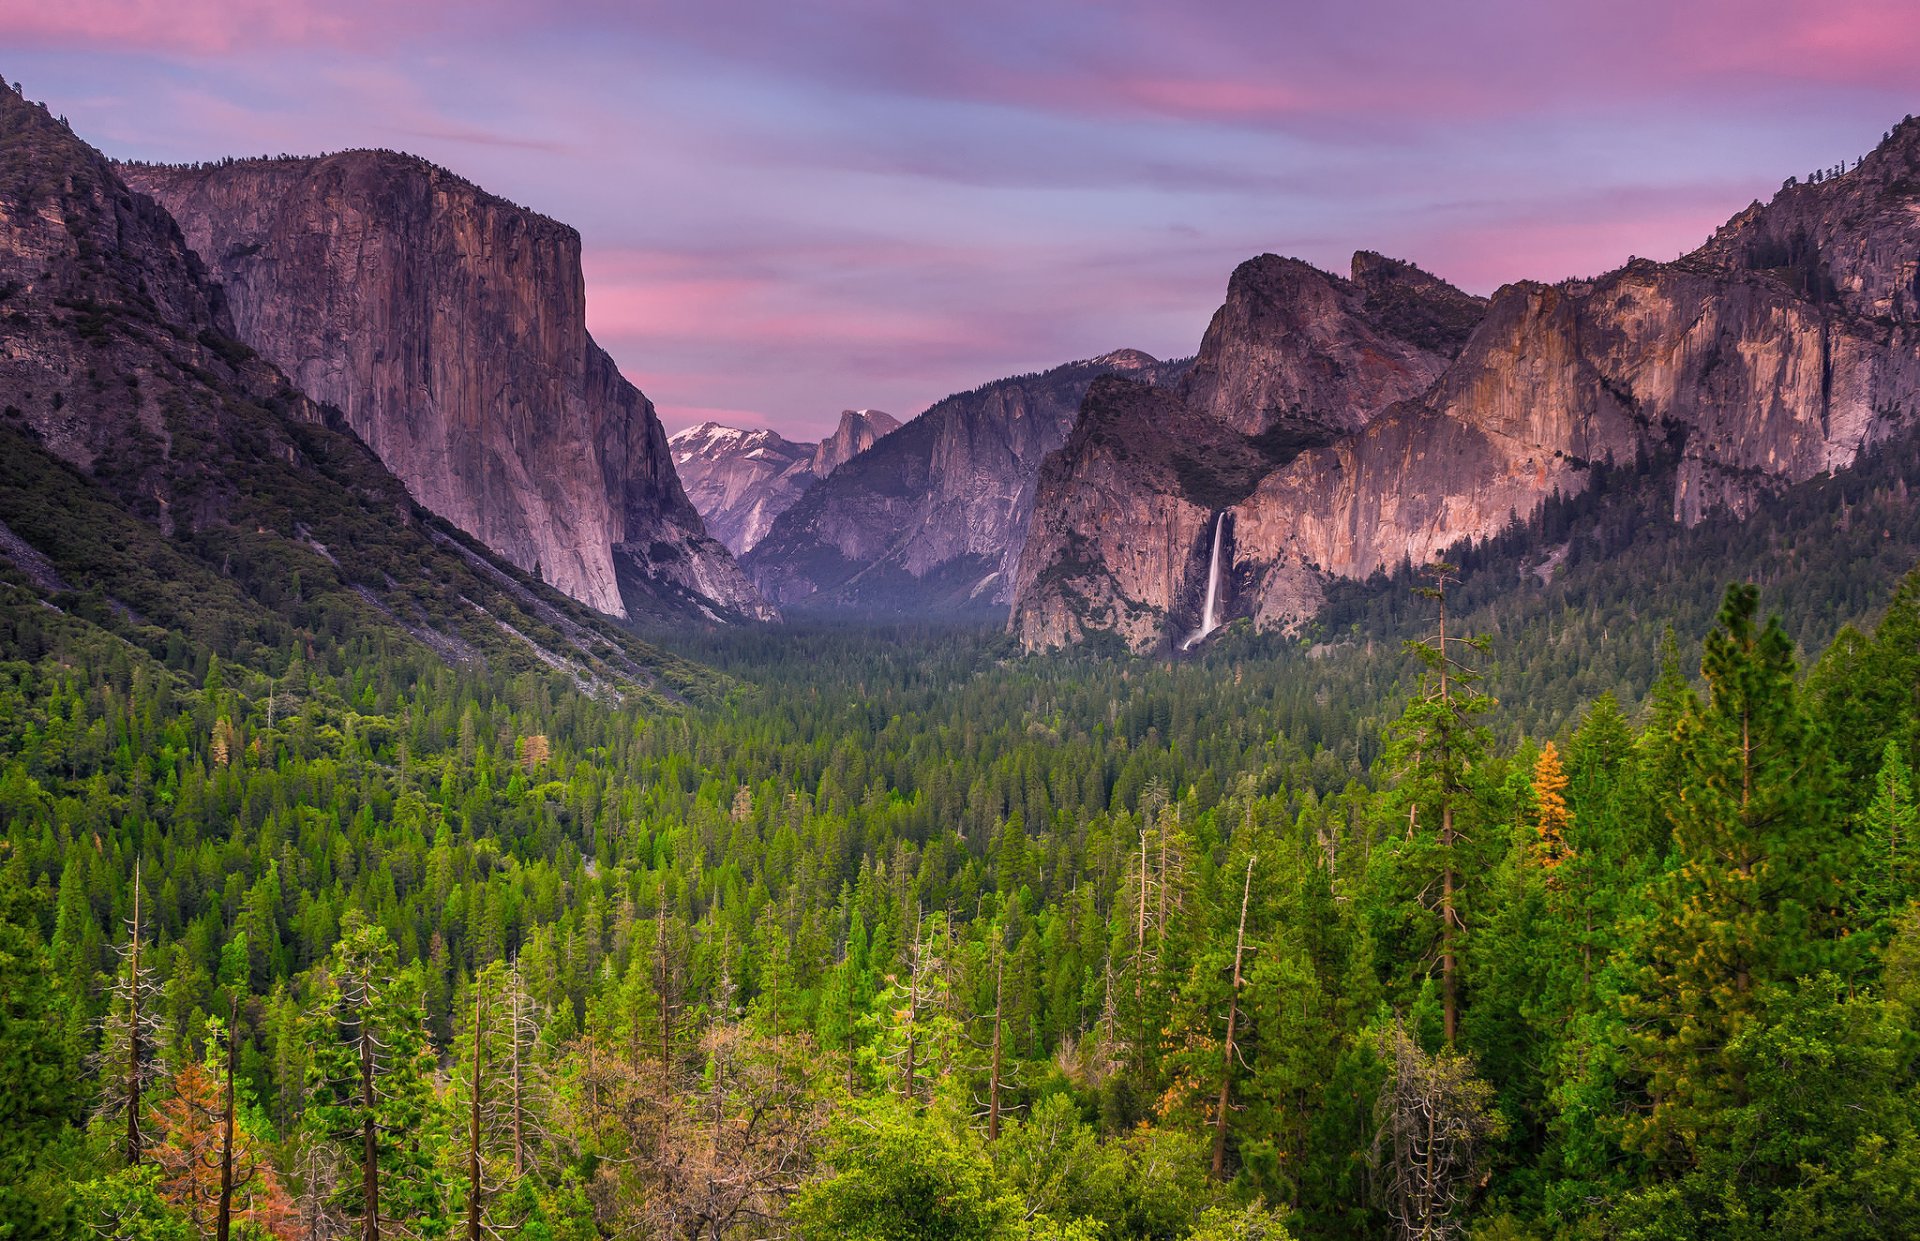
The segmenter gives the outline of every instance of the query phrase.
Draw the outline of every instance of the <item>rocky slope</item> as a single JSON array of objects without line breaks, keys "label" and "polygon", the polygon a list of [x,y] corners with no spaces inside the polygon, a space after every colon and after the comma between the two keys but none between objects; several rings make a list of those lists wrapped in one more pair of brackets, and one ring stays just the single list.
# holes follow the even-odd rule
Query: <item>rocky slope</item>
[{"label": "rocky slope", "polygon": [[44,603],[165,659],[182,633],[239,663],[266,666],[334,639],[420,645],[450,663],[482,661],[564,673],[596,692],[661,688],[660,671],[674,665],[593,613],[530,580],[410,502],[404,488],[329,410],[303,393],[277,368],[238,340],[225,300],[164,210],[123,183],[106,160],[38,106],[0,86],[0,529],[0,589],[30,591]]},{"label": "rocky slope", "polygon": [[356,151],[318,158],[233,161],[196,168],[122,166],[127,184],[159,201],[178,221],[189,245],[224,289],[235,333],[317,400],[335,407],[421,504],[576,599],[617,617],[676,603],[764,618],[773,615],[720,544],[709,536],[678,483],[654,408],[588,335],[578,233],[507,202],[423,160],[387,152]]},{"label": "rocky slope", "polygon": [[[1674,467],[1660,474],[1673,520],[1690,525],[1713,511],[1746,512],[1762,494],[1853,463],[1862,451],[1920,420],[1920,124],[1907,123],[1855,169],[1815,185],[1788,184],[1770,204],[1750,206],[1696,253],[1666,264],[1638,260],[1597,280],[1503,287],[1432,384],[1360,421],[1359,428],[1277,467],[1243,498],[1225,503],[1232,539],[1233,610],[1265,627],[1287,628],[1312,615],[1328,576],[1354,578],[1428,559],[1464,539],[1485,539],[1538,509],[1551,495],[1582,492],[1596,462],[1670,457]],[[1059,590],[1062,538],[1050,529],[1076,520],[1070,485],[1041,497],[1011,627],[1032,648],[1076,641],[1088,627],[1117,629],[1139,650],[1168,642],[1192,621],[1176,607],[1159,629],[1109,625],[1113,601],[1194,598],[1195,559],[1135,567],[1134,543],[1159,537],[1165,483],[1142,471],[1099,541],[1076,550],[1082,579],[1110,578],[1109,599],[1077,600]],[[1188,404],[1237,430],[1255,427],[1243,411],[1260,402],[1263,376],[1281,375],[1283,391],[1310,391],[1312,371],[1271,362],[1280,347],[1270,343],[1217,349],[1226,358],[1210,390],[1191,382]],[[1412,374],[1402,357],[1353,351],[1348,364],[1378,372],[1373,381],[1348,373],[1348,393],[1390,392]],[[1302,304],[1324,307],[1328,295],[1308,279],[1292,281]],[[1227,324],[1226,336],[1264,335],[1260,318],[1249,314]],[[1048,466],[1049,476],[1069,480],[1085,472],[1071,463]],[[1221,390],[1235,393],[1238,413],[1207,399]]]},{"label": "rocky slope", "polygon": [[743,555],[766,534],[776,516],[797,501],[814,481],[813,460],[817,444],[791,442],[770,429],[743,430],[708,421],[672,434],[667,442],[688,499],[701,514],[707,529],[736,555]]},{"label": "rocky slope", "polygon": [[764,537],[778,515],[794,504],[811,486],[900,426],[893,416],[877,410],[845,410],[833,435],[818,443],[795,443],[768,429],[743,430],[708,421],[675,433],[668,441],[676,468],[689,499],[706,522],[706,528],[736,555],[744,555]]},{"label": "rocky slope", "polygon": [[1125,350],[1035,374],[1003,380],[944,399],[840,468],[775,520],[772,530],[745,558],[745,568],[774,603],[863,610],[950,611],[1001,606],[1013,596],[1014,573],[1029,521],[1041,460],[1065,441],[1087,389],[1102,374],[1121,374],[1162,384],[1176,381],[1186,364],[1160,362],[1139,351]]},{"label": "rocky slope", "polygon": [[[1353,258],[1351,280],[1333,276],[1296,260],[1263,255],[1238,267],[1177,394],[1156,399],[1154,418],[1139,418],[1138,401],[1116,401],[1117,388],[1091,393],[1072,437],[1043,468],[1031,526],[1019,564],[1012,624],[1028,645],[1061,645],[1096,631],[1115,631],[1136,649],[1170,648],[1199,624],[1217,512],[1246,499],[1260,479],[1306,449],[1361,430],[1396,403],[1419,394],[1443,374],[1485,312],[1486,304],[1411,265],[1363,252]],[[1091,511],[1081,492],[1091,487],[1101,497]],[[1224,538],[1236,545],[1243,537],[1230,522]],[[1135,424],[1123,437],[1110,428],[1127,420]]]}]

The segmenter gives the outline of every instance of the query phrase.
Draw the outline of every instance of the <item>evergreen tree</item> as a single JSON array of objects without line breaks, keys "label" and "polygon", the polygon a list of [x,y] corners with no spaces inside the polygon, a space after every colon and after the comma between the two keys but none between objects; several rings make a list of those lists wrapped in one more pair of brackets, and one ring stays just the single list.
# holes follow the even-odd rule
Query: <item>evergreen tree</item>
[{"label": "evergreen tree", "polygon": [[1858,905],[1864,921],[1871,923],[1897,917],[1920,893],[1920,814],[1914,803],[1911,772],[1898,741],[1889,740],[1884,748],[1880,769],[1873,782],[1873,797],[1858,817],[1861,856],[1856,887]]},{"label": "evergreen tree", "polygon": [[334,1144],[350,1173],[340,1183],[341,1209],[356,1222],[363,1241],[378,1241],[386,1224],[433,1214],[437,1197],[432,1173],[437,1137],[427,1126],[433,1066],[417,974],[397,968],[395,948],[385,929],[352,913],[342,922],[341,937],[325,967],[309,1029],[313,1047],[313,1066],[309,1073],[308,1124],[315,1136]]},{"label": "evergreen tree", "polygon": [[1476,720],[1494,705],[1492,698],[1474,689],[1480,674],[1463,660],[1462,652],[1486,652],[1487,639],[1448,633],[1447,590],[1459,581],[1457,566],[1437,562],[1425,571],[1431,584],[1417,589],[1419,594],[1436,602],[1437,625],[1429,639],[1407,643],[1420,660],[1424,671],[1422,686],[1396,723],[1393,757],[1401,778],[1413,865],[1431,876],[1432,899],[1438,922],[1435,949],[1440,974],[1445,1041],[1456,1041],[1460,1010],[1459,945],[1466,926],[1460,889],[1464,863],[1459,851],[1468,831],[1470,774],[1491,740],[1489,730]]},{"label": "evergreen tree", "polygon": [[1690,704],[1675,730],[1684,773],[1680,787],[1665,791],[1674,834],[1674,861],[1654,885],[1653,907],[1636,936],[1622,998],[1629,1077],[1639,1090],[1621,1132],[1627,1146],[1660,1163],[1684,1163],[1720,1133],[1723,1114],[1751,1100],[1745,1068],[1723,1054],[1754,1018],[1760,989],[1850,961],[1839,915],[1850,851],[1836,812],[1832,766],[1817,730],[1804,715],[1795,684],[1792,644],[1776,620],[1756,623],[1758,592],[1750,585],[1730,586],[1715,630],[1706,640],[1701,670],[1710,690],[1707,702]]}]

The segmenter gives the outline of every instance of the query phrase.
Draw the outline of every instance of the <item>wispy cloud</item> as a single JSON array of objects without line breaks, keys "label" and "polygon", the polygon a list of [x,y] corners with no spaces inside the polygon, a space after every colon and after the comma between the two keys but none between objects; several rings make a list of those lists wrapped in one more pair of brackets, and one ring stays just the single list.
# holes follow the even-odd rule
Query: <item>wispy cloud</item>
[{"label": "wispy cloud", "polygon": [[1396,252],[1479,292],[1516,278],[1596,273],[1635,253],[1669,258],[1784,177],[1856,155],[1914,103],[1907,95],[1920,54],[1920,10],[1906,0],[1620,0],[1608,5],[1539,4],[1537,0],[1359,0],[1339,6],[1296,0],[976,0],[960,7],[877,0],[581,0],[559,4],[520,0],[0,0],[1,67],[115,155],[170,159],[367,146],[409,148],[582,230],[591,328],[674,423],[714,416],[815,435],[846,405],[876,405],[907,416],[957,388],[1128,344],[1164,355],[1191,352],[1237,260],[1271,249],[1339,270],[1356,247]]}]

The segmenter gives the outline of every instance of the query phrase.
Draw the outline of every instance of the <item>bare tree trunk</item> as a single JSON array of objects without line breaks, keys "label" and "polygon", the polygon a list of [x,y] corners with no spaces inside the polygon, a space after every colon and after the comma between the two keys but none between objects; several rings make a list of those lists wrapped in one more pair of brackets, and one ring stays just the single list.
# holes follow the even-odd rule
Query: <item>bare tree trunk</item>
[{"label": "bare tree trunk", "polygon": [[[1443,872],[1442,907],[1442,970],[1445,1040],[1450,1047],[1456,1042],[1458,1011],[1455,941],[1457,915],[1455,905],[1455,872],[1450,861]],[[1450,849],[1454,841],[1452,828],[1453,807],[1449,804],[1442,807],[1442,846]]]},{"label": "bare tree trunk", "polygon": [[1136,1005],[1143,999],[1144,975],[1144,949],[1148,876],[1148,850],[1147,831],[1143,822],[1141,834],[1139,885],[1137,906],[1135,971],[1136,975]]},{"label": "bare tree trunk", "polygon": [[989,1093],[988,1126],[987,1136],[990,1142],[997,1141],[1000,1134],[1001,1109],[1003,1003],[1003,985],[1004,959],[996,952],[996,993]]},{"label": "bare tree trunk", "polygon": [[1244,947],[1244,936],[1254,858],[1249,856],[1239,917],[1220,1083],[1215,1116],[1211,1171],[1216,1180],[1223,1179],[1227,1129],[1226,1123],[1231,1101],[1232,1070],[1235,1058],[1235,1040],[1237,1021],[1237,997],[1242,981],[1242,958]]},{"label": "bare tree trunk", "polygon": [[225,1088],[220,1165],[220,1184],[216,1218],[216,1241],[230,1241],[231,1206],[234,1186],[235,1076],[235,1063],[237,1059],[237,995],[230,1002],[230,1019],[227,1033],[228,1043],[225,1071]]},{"label": "bare tree trunk", "polygon": [[[1442,906],[1442,955],[1444,1034],[1448,1046],[1453,1046],[1456,1040],[1458,1013],[1455,944],[1455,877],[1452,855],[1454,843],[1451,756],[1443,754],[1441,843],[1444,851]],[[1440,694],[1443,707],[1450,706],[1449,665],[1446,601],[1443,581],[1438,596],[1439,638],[1441,657],[1439,663]]]},{"label": "bare tree trunk", "polygon": [[514,1150],[514,1176],[516,1183],[525,1171],[524,1139],[523,1084],[520,1043],[521,1033],[521,989],[517,964],[514,974],[512,1044],[512,1135]]},{"label": "bare tree trunk", "polygon": [[669,1073],[672,1065],[672,1030],[673,1026],[670,975],[671,971],[666,938],[668,931],[667,917],[663,907],[657,920],[656,935],[656,985],[660,1006],[660,1054],[663,1074]]},{"label": "bare tree trunk", "polygon": [[467,1160],[469,1186],[466,1228],[466,1241],[479,1241],[481,1234],[481,1184],[479,1147],[481,1122],[482,1069],[484,1049],[484,983],[476,976],[475,991],[474,1023],[472,1032],[473,1050]]},{"label": "bare tree trunk", "polygon": [[359,1031],[362,1105],[363,1109],[362,1133],[363,1159],[362,1169],[363,1203],[362,1238],[366,1241],[380,1241],[377,1149],[374,1084],[374,1050],[371,1031],[368,1027],[372,1015],[362,1010]]},{"label": "bare tree trunk", "polygon": [[905,1094],[910,1106],[916,1101],[916,1050],[919,1009],[918,990],[921,968],[920,924],[917,918],[915,934],[916,938],[909,964],[909,1002],[906,1021],[905,1076]]},{"label": "bare tree trunk", "polygon": [[130,957],[128,1052],[126,1067],[126,1119],[125,1154],[127,1165],[132,1168],[140,1163],[143,1145],[139,1122],[139,1111],[141,1100],[140,1069],[143,1044],[141,1028],[140,1001],[141,876],[140,861],[136,859]]}]

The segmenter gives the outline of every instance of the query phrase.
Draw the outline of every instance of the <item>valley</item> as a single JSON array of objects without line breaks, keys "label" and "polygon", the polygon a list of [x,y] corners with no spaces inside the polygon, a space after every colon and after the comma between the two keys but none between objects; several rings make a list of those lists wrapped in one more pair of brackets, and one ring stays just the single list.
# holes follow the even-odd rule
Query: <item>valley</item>
[{"label": "valley", "polygon": [[1410,263],[1360,250],[1340,275],[1268,253],[1240,263],[1190,359],[1123,349],[959,391],[911,418],[850,408],[817,440],[703,418],[668,437],[659,412],[588,331],[581,234],[423,159],[381,150],[173,165],[110,160],[44,107],[0,86],[0,1238],[153,1241],[455,1237],[1030,1241],[1904,1237],[1920,1222],[1920,235],[1920,122],[1904,121],[1871,153],[1752,205],[1685,256],[1476,296]]}]

